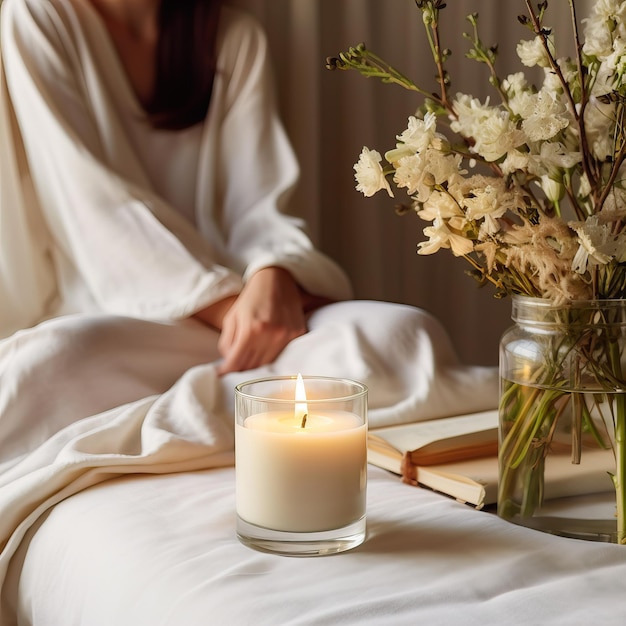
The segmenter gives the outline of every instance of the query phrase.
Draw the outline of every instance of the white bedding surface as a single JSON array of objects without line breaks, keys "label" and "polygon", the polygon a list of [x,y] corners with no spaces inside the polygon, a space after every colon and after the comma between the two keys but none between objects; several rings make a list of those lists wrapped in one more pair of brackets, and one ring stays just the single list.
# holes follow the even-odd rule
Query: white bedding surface
[{"label": "white bedding surface", "polygon": [[521,528],[430,491],[402,484],[397,477],[370,466],[368,490],[368,538],[364,544],[351,552],[325,557],[291,558],[260,553],[240,544],[235,535],[234,471],[232,467],[158,476],[137,475],[119,478],[93,486],[56,505],[18,550],[7,579],[19,602],[20,623],[41,626],[157,626],[361,624],[521,624],[623,624],[626,607],[626,550],[622,547],[561,538]]}]

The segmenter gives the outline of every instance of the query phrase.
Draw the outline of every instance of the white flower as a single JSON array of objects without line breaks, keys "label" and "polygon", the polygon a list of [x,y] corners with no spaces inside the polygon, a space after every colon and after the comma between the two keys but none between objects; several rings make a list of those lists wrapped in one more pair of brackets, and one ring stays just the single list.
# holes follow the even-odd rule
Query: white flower
[{"label": "white flower", "polygon": [[487,161],[490,162],[496,161],[519,146],[525,143],[525,138],[524,133],[517,129],[516,125],[510,118],[507,112],[495,110],[484,120],[479,133],[475,134],[475,143],[473,150]]},{"label": "white flower", "polygon": [[[521,41],[517,46],[516,50],[519,58],[524,65],[530,67],[538,66],[543,67],[550,67],[549,59],[542,41],[541,37],[534,37],[531,41]],[[554,53],[554,45],[552,37],[548,37],[548,46],[552,53]]]},{"label": "white flower", "polygon": [[587,270],[588,265],[605,265],[615,258],[620,258],[624,253],[626,245],[626,233],[613,234],[611,223],[600,223],[599,217],[595,215],[588,218],[585,222],[571,223],[570,226],[576,231],[580,245],[572,263],[572,270],[583,275]]},{"label": "white flower", "polygon": [[434,191],[428,199],[417,212],[420,218],[424,220],[433,222],[438,219],[443,220],[455,220],[460,217],[462,222],[457,222],[455,228],[462,229],[466,220],[463,212],[459,206],[458,202],[448,193],[440,191]]},{"label": "white flower", "polygon": [[506,158],[500,165],[502,172],[506,175],[511,174],[517,171],[524,171],[529,170],[530,160],[530,154],[527,152],[522,152],[516,149],[508,152]]},{"label": "white flower", "polygon": [[611,34],[605,23],[587,19],[582,22],[586,23],[585,34],[585,42],[582,49],[583,53],[590,57],[605,58],[612,52],[612,39]]},{"label": "white flower", "polygon": [[473,249],[473,244],[471,240],[450,230],[443,220],[436,218],[431,227],[426,227],[423,232],[428,237],[428,241],[418,243],[418,254],[425,255],[433,254],[442,248],[450,248],[454,256],[463,256],[471,253]]},{"label": "white flower", "polygon": [[452,131],[457,132],[464,136],[473,138],[475,142],[472,150],[489,162],[496,161],[525,142],[524,133],[517,129],[515,123],[511,120],[507,111],[488,106],[488,100],[484,105],[474,98],[459,94],[453,103],[453,108],[458,117],[450,125]]},{"label": "white flower", "polygon": [[363,147],[359,160],[354,166],[355,174],[355,178],[358,183],[356,189],[362,193],[367,197],[371,197],[380,190],[385,189],[390,197],[394,197],[381,165],[382,157],[379,152]]},{"label": "white flower", "polygon": [[468,172],[461,168],[462,159],[461,155],[455,154],[444,154],[441,150],[429,149],[426,153],[427,166],[429,171],[434,178],[435,184],[440,185],[451,182],[460,175],[464,175]]},{"label": "white flower", "polygon": [[435,146],[441,150],[447,143],[444,137],[436,134],[436,115],[433,113],[427,113],[423,120],[413,116],[409,117],[407,129],[395,138],[400,142],[396,144],[396,148],[389,151],[385,154],[385,159],[394,165],[404,157],[423,152],[431,146]]},{"label": "white flower", "polygon": [[612,43],[615,37],[625,35],[624,30],[626,22],[626,4],[620,0],[596,0],[593,4],[590,16],[583,20],[585,41],[583,47],[584,54],[602,59],[611,54],[612,50]]},{"label": "white flower", "polygon": [[425,202],[430,195],[434,186],[442,184],[460,173],[461,156],[457,155],[447,155],[435,149],[430,148],[420,153],[402,157],[396,164],[394,181],[399,188],[406,188],[408,194],[414,196],[420,202]]},{"label": "white flower", "polygon": [[538,183],[549,201],[556,204],[563,198],[565,191],[563,184],[557,181],[556,181],[546,174],[545,174],[540,177],[540,181]]},{"label": "white flower", "polygon": [[555,93],[551,93],[542,89],[535,94],[530,94],[520,109],[519,114],[523,117],[522,128],[531,141],[540,141],[550,139],[569,125],[569,117],[565,104],[558,99]]},{"label": "white flower", "polygon": [[434,178],[427,168],[427,161],[425,155],[419,154],[413,154],[409,156],[402,157],[396,165],[394,181],[399,188],[406,188],[407,194],[414,195],[418,201],[423,202],[427,200],[435,183]]},{"label": "white flower", "polygon": [[532,113],[532,101],[535,95],[531,90],[523,90],[510,95],[508,103],[512,113],[521,117],[525,117],[530,110]]},{"label": "white flower", "polygon": [[616,19],[623,22],[626,20],[626,6],[622,0],[595,0],[592,15],[603,23],[605,23],[609,20]]},{"label": "white flower", "polygon": [[502,82],[502,88],[508,95],[510,99],[516,95],[524,92],[529,87],[523,71],[508,75]]},{"label": "white flower", "polygon": [[528,170],[532,173],[540,177],[546,174],[557,176],[562,170],[566,170],[571,168],[581,161],[581,156],[580,152],[569,152],[563,143],[557,142],[543,142],[540,147],[539,153],[534,153],[529,156]]},{"label": "white flower", "polygon": [[436,115],[431,112],[426,114],[423,120],[419,119],[412,115],[408,121],[408,127],[397,139],[417,153],[428,148],[435,135],[436,125]]},{"label": "white flower", "polygon": [[465,137],[474,137],[480,130],[482,123],[489,117],[491,110],[488,98],[484,105],[476,98],[463,94],[457,94],[452,106],[457,116],[457,118],[451,122],[451,130]]},{"label": "white flower", "polygon": [[501,217],[504,213],[500,200],[499,190],[495,186],[488,185],[484,187],[473,189],[470,196],[465,198],[464,205],[468,219],[473,220],[478,220],[490,216]]},{"label": "white flower", "polygon": [[467,218],[472,221],[485,220],[481,227],[484,232],[488,234],[495,234],[499,229],[497,219],[503,216],[507,209],[502,203],[499,189],[490,185],[484,187],[473,189],[470,197],[465,198],[464,203]]}]

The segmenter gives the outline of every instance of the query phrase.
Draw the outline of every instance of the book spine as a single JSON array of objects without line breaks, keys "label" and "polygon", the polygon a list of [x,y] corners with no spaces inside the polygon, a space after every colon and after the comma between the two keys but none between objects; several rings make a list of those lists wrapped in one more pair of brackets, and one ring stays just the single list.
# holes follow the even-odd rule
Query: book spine
[{"label": "book spine", "polygon": [[411,453],[410,451],[404,454],[402,459],[401,466],[401,476],[404,483],[410,484],[414,486],[418,486],[417,475],[417,465],[413,463]]}]

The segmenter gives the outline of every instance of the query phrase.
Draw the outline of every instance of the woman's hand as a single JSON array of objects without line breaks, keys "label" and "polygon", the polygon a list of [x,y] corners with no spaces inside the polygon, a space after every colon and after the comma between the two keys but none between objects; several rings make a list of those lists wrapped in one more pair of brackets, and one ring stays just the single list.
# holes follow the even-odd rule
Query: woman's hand
[{"label": "woman's hand", "polygon": [[272,362],[290,341],[307,332],[305,312],[327,301],[303,293],[289,272],[279,267],[269,267],[258,271],[248,281],[239,295],[217,302],[198,314],[202,320],[222,331],[217,346],[224,359],[218,370],[221,374],[254,368]]},{"label": "woman's hand", "polygon": [[219,369],[219,374],[250,369],[272,362],[291,340],[305,333],[307,329],[300,290],[289,272],[281,268],[269,267],[259,271],[250,278],[234,303],[224,316],[221,335],[218,344],[218,348],[224,359]]}]

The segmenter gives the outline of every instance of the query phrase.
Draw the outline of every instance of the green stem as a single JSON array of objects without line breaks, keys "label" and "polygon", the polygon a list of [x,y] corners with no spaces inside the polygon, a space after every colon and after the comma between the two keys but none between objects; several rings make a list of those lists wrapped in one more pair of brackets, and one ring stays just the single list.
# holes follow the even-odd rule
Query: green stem
[{"label": "green stem", "polygon": [[617,536],[617,543],[622,544],[626,544],[626,495],[624,491],[626,483],[626,398],[623,394],[618,394],[616,400],[617,404],[615,428],[615,444],[616,470],[613,478],[616,494]]},{"label": "green stem", "polygon": [[[530,516],[543,499],[543,479],[545,459],[557,421],[565,406],[557,407],[557,401],[566,394],[562,391],[536,387],[529,388],[518,383],[511,383],[509,389],[503,389],[500,406],[501,418],[505,424],[510,424],[510,429],[500,440],[499,461],[500,469],[498,506],[503,517],[512,517],[516,512],[524,516]],[[519,506],[504,497],[515,492],[514,486],[519,476],[522,481],[522,500]],[[507,420],[508,415],[516,417],[512,420]]]},{"label": "green stem", "polygon": [[513,424],[502,445],[504,457],[507,461],[507,465],[513,469],[517,468],[524,459],[542,427],[550,428],[560,412],[555,409],[554,404],[557,399],[566,395],[564,391],[535,388],[528,398],[518,417]]},{"label": "green stem", "polygon": [[585,402],[582,402],[582,416],[584,429],[589,432],[600,449],[610,449],[611,444],[607,442],[598,429]]},{"label": "green stem", "polygon": [[[616,497],[617,536],[616,540],[618,544],[626,544],[626,415],[626,394],[618,393],[614,395],[616,405],[614,418],[615,448],[615,472],[613,479]],[[618,379],[622,380],[621,353],[619,340],[615,337],[609,340],[608,350],[610,369],[613,375]]]}]

